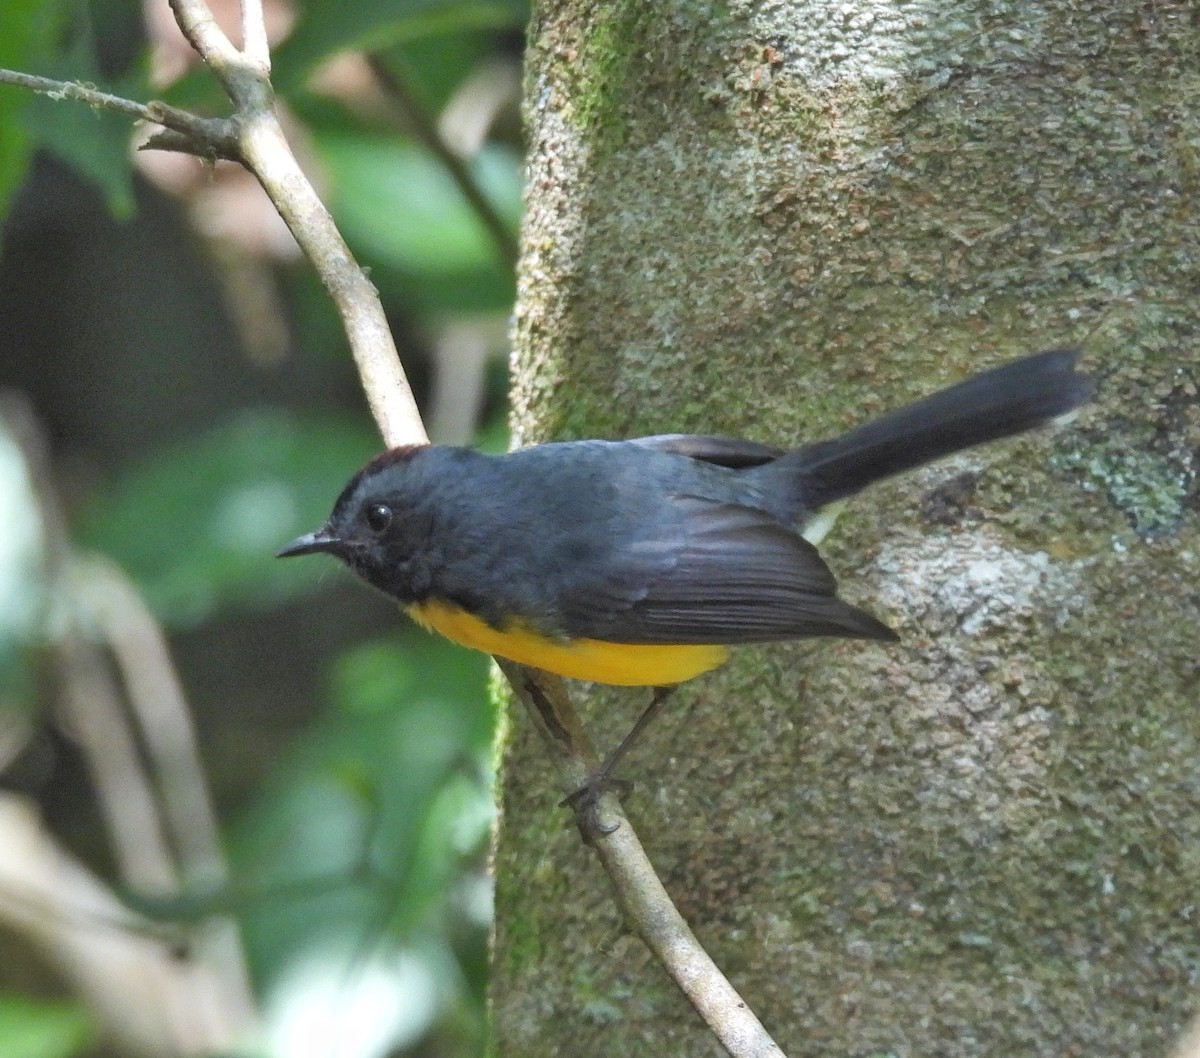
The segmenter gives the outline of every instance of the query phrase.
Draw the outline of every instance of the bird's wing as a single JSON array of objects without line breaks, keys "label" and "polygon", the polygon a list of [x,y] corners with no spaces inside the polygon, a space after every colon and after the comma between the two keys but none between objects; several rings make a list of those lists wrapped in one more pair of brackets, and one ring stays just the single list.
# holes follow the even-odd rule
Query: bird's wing
[{"label": "bird's wing", "polygon": [[640,520],[636,539],[614,541],[609,551],[581,568],[559,600],[562,623],[569,636],[633,643],[682,644],[759,642],[813,636],[895,639],[894,633],[874,617],[836,598],[835,579],[813,546],[762,511],[690,496],[675,496],[665,516]]},{"label": "bird's wing", "polygon": [[667,434],[632,439],[629,443],[655,450],[681,455],[700,461],[735,469],[741,469],[766,464],[785,454],[785,450],[738,438],[718,435]]}]

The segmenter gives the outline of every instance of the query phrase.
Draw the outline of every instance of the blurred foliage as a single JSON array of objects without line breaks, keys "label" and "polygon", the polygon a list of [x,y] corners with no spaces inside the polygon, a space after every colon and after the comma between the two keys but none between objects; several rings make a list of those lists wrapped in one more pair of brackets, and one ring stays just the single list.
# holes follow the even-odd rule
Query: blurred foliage
[{"label": "blurred foliage", "polygon": [[[9,0],[5,5],[3,16],[3,30],[0,34],[0,67],[35,73],[49,43],[50,31],[57,5],[48,4],[41,0]],[[5,210],[12,194],[24,179],[33,148],[31,138],[20,117],[31,103],[28,94],[12,89],[0,89],[0,214]]]},{"label": "blurred foliage", "polygon": [[[78,105],[63,106],[60,101],[38,94],[29,99],[23,123],[35,144],[58,156],[96,184],[102,191],[109,209],[118,216],[129,216],[134,208],[129,142],[129,120],[121,115]],[[101,79],[92,28],[85,8],[84,17],[67,22],[63,31],[63,46],[51,57],[40,63],[34,72],[53,79],[94,83]],[[151,96],[143,67],[135,66],[116,82],[106,86],[106,90],[118,96],[143,100]]]},{"label": "blurred foliage", "polygon": [[[331,133],[321,136],[318,146],[333,188],[329,204],[346,238],[365,258],[408,278],[410,294],[421,296],[429,308],[462,312],[504,311],[513,303],[512,278],[497,270],[495,247],[455,188],[448,184],[438,162],[419,146],[389,138]],[[514,227],[520,214],[521,188],[518,157],[506,147],[485,149],[474,161],[473,171],[479,185]]]},{"label": "blurred foliage", "polygon": [[307,76],[316,65],[330,55],[343,50],[374,51],[423,37],[454,37],[466,30],[483,28],[497,30],[524,26],[528,16],[528,4],[521,0],[357,0],[352,6],[333,0],[311,0],[303,8],[295,29],[277,50],[273,62],[274,77],[278,86],[285,90]]},{"label": "blurred foliage", "polygon": [[[187,409],[224,406],[199,426],[182,414],[129,460],[72,433],[74,355],[102,365],[114,353],[95,343],[111,332],[79,319],[61,331],[82,343],[21,376],[22,335],[9,333],[13,363],[0,366],[0,385],[18,380],[50,428],[72,546],[102,552],[123,568],[191,659],[183,668],[205,745],[222,744],[203,725],[236,725],[225,704],[204,699],[219,670],[309,673],[295,651],[318,651],[325,680],[306,687],[247,685],[246,694],[272,704],[308,693],[315,701],[273,721],[286,726],[280,757],[262,761],[256,795],[229,812],[222,836],[232,867],[229,887],[153,900],[126,892],[126,901],[146,914],[190,925],[221,911],[239,920],[265,1028],[260,1052],[268,1058],[373,1058],[410,1053],[454,1057],[482,1054],[490,893],[483,864],[491,819],[490,746],[494,720],[486,691],[487,661],[394,619],[384,628],[362,616],[374,604],[361,588],[339,610],[331,588],[346,586],[328,559],[276,563],[275,549],[323,520],[348,476],[378,447],[324,293],[305,268],[264,259],[255,267],[275,277],[275,307],[287,311],[288,357],[265,365],[245,353],[244,377],[191,371],[188,386],[209,385],[209,399],[187,398]],[[310,78],[335,52],[369,48],[434,120],[482,63],[514,59],[528,9],[524,0],[368,0],[350,5],[314,0],[299,6],[290,36],[275,48],[275,82],[347,241],[371,271],[418,384],[438,368],[417,354],[445,321],[507,316],[515,282],[479,220],[403,115],[319,88]],[[14,199],[37,147],[87,179],[111,213],[137,225],[149,191],[132,164],[126,120],[0,86],[0,213],[15,201],[14,224],[36,227],[22,246],[47,248],[62,279],[39,312],[56,320],[73,313],[70,232],[87,206],[31,183]],[[147,100],[153,96],[214,113],[229,109],[207,71],[193,68],[169,88],[149,88],[149,41],[136,47],[129,34],[141,11],[132,3],[9,0],[0,16],[0,64]],[[6,708],[52,703],[55,687],[46,680],[44,618],[52,610],[36,569],[44,553],[28,478],[12,445],[0,449],[0,507],[9,530],[0,542],[0,599],[15,600],[0,616],[0,734]],[[0,993],[0,1056],[118,1055],[93,1041],[86,1010]],[[468,164],[476,182],[515,234],[520,212],[521,160],[512,116]],[[138,391],[87,396],[113,418],[170,405],[170,356],[205,356],[179,336],[178,348],[151,342],[119,353],[143,358]],[[93,793],[77,760],[64,753],[34,788],[70,833],[98,840]],[[210,313],[222,314],[221,290],[245,293],[247,285],[211,245],[197,254],[209,276]],[[481,444],[502,445],[503,419],[496,409],[478,424]],[[107,850],[85,844],[75,850],[98,871],[112,870]],[[249,628],[234,635],[238,657],[211,652],[225,628]],[[0,989],[16,990],[7,973],[0,931]],[[162,275],[153,296],[169,300],[174,276]],[[29,358],[45,355],[32,335]]]},{"label": "blurred foliage", "polygon": [[92,1034],[86,1011],[74,1004],[37,1002],[20,997],[0,995],[0,1040],[5,1058],[68,1058],[79,1051]]},{"label": "blurred foliage", "polygon": [[[33,149],[42,148],[70,163],[102,189],[110,209],[118,215],[128,215],[134,207],[129,152],[129,119],[41,96],[6,88],[0,91],[0,213],[24,177]],[[87,6],[42,0],[7,0],[0,21],[0,66],[55,79],[93,83],[101,79],[92,24]],[[137,99],[149,98],[143,69],[132,66],[119,81],[105,87],[114,94]]]},{"label": "blurred foliage", "polygon": [[[279,773],[276,788],[230,834],[234,874],[250,891],[277,896],[252,899],[240,910],[253,968],[271,998],[287,990],[296,967],[310,965],[312,952],[335,952],[319,1003],[330,1012],[331,1031],[343,1031],[365,968],[404,956],[406,985],[387,1001],[393,1014],[405,1007],[405,1023],[431,1024],[439,1013],[464,1010],[472,1044],[482,1043],[483,966],[491,899],[480,872],[493,807],[487,766],[492,726],[485,695],[486,660],[414,631],[401,639],[366,643],[340,658],[330,680],[335,710],[325,716]],[[275,1029],[290,1040],[279,1054],[299,1054],[290,1025],[281,1023]],[[415,989],[414,973],[426,984]],[[309,1043],[305,1053],[323,1053]]]},{"label": "blurred foliage", "polygon": [[143,462],[117,475],[82,513],[77,530],[78,542],[109,555],[135,579],[157,616],[170,625],[189,625],[211,618],[220,607],[231,605],[275,605],[313,587],[323,571],[316,563],[272,563],[263,560],[289,540],[323,522],[351,469],[361,465],[379,446],[364,423],[297,416],[277,408],[252,409],[198,437],[161,448]]}]

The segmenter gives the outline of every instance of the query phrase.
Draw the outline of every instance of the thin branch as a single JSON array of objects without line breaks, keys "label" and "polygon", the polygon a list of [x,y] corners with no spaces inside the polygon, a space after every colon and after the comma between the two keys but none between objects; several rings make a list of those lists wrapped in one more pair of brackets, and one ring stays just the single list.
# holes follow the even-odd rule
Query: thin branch
[{"label": "thin branch", "polygon": [[[184,890],[225,885],[229,876],[222,852],[216,815],[204,776],[190,710],[171,659],[165,635],[141,597],[119,569],[98,557],[87,562],[86,581],[92,618],[99,627],[121,680],[126,705],[137,726],[156,785],[157,816],[174,849]],[[203,943],[203,960],[215,970],[234,995],[244,996],[249,1010],[251,989],[241,937],[231,917],[211,915],[197,933],[197,943]]]},{"label": "thin branch", "polygon": [[[588,837],[611,880],[625,917],[733,1058],[784,1058],[784,1054],[698,941],[665,890],[616,796],[607,791],[600,799],[598,822],[608,832]],[[497,663],[534,720],[558,764],[565,792],[574,792],[595,767],[597,758],[560,678],[497,658]]]},{"label": "thin branch", "polygon": [[[122,882],[135,889],[160,894],[178,891],[180,885],[152,783],[138,755],[136,734],[122,707],[120,691],[98,645],[75,628],[59,638],[55,655],[58,676],[62,689],[59,704],[61,722],[78,744],[86,762]],[[82,589],[86,574],[81,563],[67,587],[73,596]]]},{"label": "thin branch", "polygon": [[262,0],[241,0],[241,17],[244,53],[269,75],[271,66],[271,60]]},{"label": "thin branch", "polygon": [[[269,97],[263,91],[240,99],[234,82],[224,79],[242,122],[241,155],[264,187],[337,302],[346,323],[366,394],[381,431],[390,444],[402,443],[391,410],[412,399],[395,355],[378,359],[391,343],[376,295],[352,259],[333,221],[297,165],[273,112],[257,102]],[[618,824],[609,835],[595,839],[596,849],[633,926],[729,1052],[738,1058],[781,1058],[781,1051],[690,931],[662,885],[614,796],[606,794],[599,805],[608,823]],[[514,689],[544,732],[546,719],[552,719],[550,744],[556,747],[569,790],[577,787],[596,762],[560,680],[498,660]],[[539,713],[539,704],[548,696],[529,693],[536,681],[545,681],[555,706],[552,717]],[[203,7],[202,0],[171,0],[177,17],[184,8]],[[413,405],[412,420],[403,424],[412,440],[415,422],[423,440],[425,434]],[[354,339],[363,332],[372,338],[366,344]]]},{"label": "thin branch", "polygon": [[84,102],[94,107],[112,110],[134,118],[150,121],[159,120],[151,112],[149,105],[110,94],[79,82],[65,82],[8,69],[0,69],[0,83],[21,87],[57,100],[72,100]]},{"label": "thin branch", "polygon": [[251,61],[238,50],[221,29],[204,0],[170,0],[170,5],[180,29],[193,48],[217,78],[240,112],[248,86],[253,88],[256,81],[269,92],[269,86],[261,85],[266,79],[266,69],[253,70]]},{"label": "thin branch", "polygon": [[172,131],[177,136],[175,149],[207,157],[213,156],[238,160],[236,123],[229,118],[204,118],[157,101],[143,103],[114,95],[79,82],[66,82],[6,69],[0,69],[0,83],[24,88],[57,100],[69,100],[82,102],[94,108],[108,110],[161,126]]},{"label": "thin branch", "polygon": [[236,50],[216,24],[203,0],[171,0],[172,9],[185,36],[221,81],[234,106],[239,128],[238,144],[243,162],[259,181],[321,279],[340,314],[372,413],[388,446],[426,442],[427,436],[397,353],[378,293],[350,252],[327,209],[295,159],[275,113],[268,66]]},{"label": "thin branch", "polygon": [[[138,1042],[137,1053],[199,1053],[224,1048],[254,1029],[255,1014],[241,945],[233,921],[212,919],[185,934],[160,928],[122,907],[117,897],[60,851],[30,806],[0,798],[0,848],[0,915],[40,947],[93,1004],[120,1038]],[[114,628],[125,606],[153,622],[126,582],[120,581],[128,598],[115,598],[96,583],[95,564],[78,559],[69,546],[60,504],[52,486],[46,443],[27,404],[3,395],[0,404],[3,432],[16,441],[22,455],[41,528],[43,578],[48,596],[71,605],[57,605],[52,657],[61,678],[60,710],[66,725],[77,738],[93,781],[123,883],[158,895],[178,889],[174,855],[163,825],[180,814],[161,804],[145,770],[137,736],[124,708],[126,690],[140,719],[152,711],[148,696],[168,711],[174,706],[186,720],[186,703],[162,701],[163,679],[136,678],[133,651],[143,652],[144,668],[170,664],[158,626],[153,628],[161,659],[144,649],[145,627]],[[165,770],[179,764],[181,746],[167,747],[179,732],[146,722],[143,733],[158,767],[160,784],[180,799],[208,799],[198,765],[169,777]],[[220,854],[212,824],[207,845],[209,875],[219,872]],[[122,689],[114,676],[113,657],[126,678]],[[184,797],[177,788],[182,781],[198,786]],[[196,846],[180,839],[180,851]]]},{"label": "thin branch", "polygon": [[228,1053],[258,1031],[250,994],[196,953],[193,947],[180,948],[180,937],[130,912],[100,880],[55,841],[31,804],[16,796],[0,794],[0,924],[41,952],[64,980],[71,983],[123,1053],[145,1055],[188,1055]]},{"label": "thin branch", "polygon": [[202,143],[187,135],[179,133],[172,129],[165,129],[150,135],[143,143],[138,145],[138,151],[159,150],[186,154],[209,160],[224,160],[238,163],[242,161],[235,131],[228,143],[217,146],[210,143]]},{"label": "thin branch", "polygon": [[177,856],[186,888],[200,884],[215,888],[227,880],[216,815],[206,784],[191,714],[162,629],[132,584],[118,567],[97,556],[87,559],[85,592],[92,613],[119,673],[126,701],[137,724],[156,783],[162,818]]},{"label": "thin branch", "polygon": [[[140,763],[136,738],[121,707],[121,695],[100,646],[96,643],[92,626],[82,627],[78,606],[67,610],[69,620],[54,641],[53,661],[61,682],[60,710],[68,728],[81,747],[96,790],[101,816],[107,828],[120,875],[128,883],[157,892],[175,888],[174,868],[150,782]],[[26,401],[6,394],[0,400],[0,432],[16,441],[27,475],[41,542],[40,565],[48,593],[57,593],[77,604],[86,566],[70,550],[62,507],[53,485],[46,439]]]},{"label": "thin branch", "polygon": [[341,315],[371,411],[386,443],[390,446],[427,442],[428,438],[398,356],[377,291],[353,257],[324,204],[300,168],[273,113],[263,112],[246,119],[241,140],[242,155],[271,199],[321,279]]},{"label": "thin branch", "polygon": [[416,97],[406,80],[375,55],[368,55],[368,61],[371,69],[394,103],[398,106],[419,142],[436,157],[450,176],[490,236],[503,265],[515,269],[519,255],[518,243],[510,228],[481,188],[462,157],[449,148],[427,111]]}]

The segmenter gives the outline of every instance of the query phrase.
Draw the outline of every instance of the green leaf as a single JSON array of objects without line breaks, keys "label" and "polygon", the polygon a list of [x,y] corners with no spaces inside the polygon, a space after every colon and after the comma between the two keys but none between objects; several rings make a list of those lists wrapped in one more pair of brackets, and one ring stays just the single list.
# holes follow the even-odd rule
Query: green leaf
[{"label": "green leaf", "polygon": [[[36,142],[71,166],[98,186],[111,212],[118,217],[131,216],[135,207],[130,149],[132,123],[130,117],[77,102],[38,96],[25,113],[25,127]],[[58,80],[90,83],[99,77],[94,34],[89,20],[80,18],[71,24],[71,41],[65,53],[44,66],[39,72]],[[135,70],[122,84],[104,89],[112,94],[129,98],[146,98],[149,92],[148,82],[139,69]]]},{"label": "green leaf", "polygon": [[299,417],[274,409],[249,412],[196,438],[163,449],[113,483],[86,508],[77,530],[80,541],[110,556],[133,577],[160,618],[173,625],[198,623],[219,607],[231,604],[272,605],[314,585],[327,568],[318,563],[276,562],[272,555],[286,541],[324,521],[346,480],[379,445],[368,429],[356,423]]},{"label": "green leaf", "polygon": [[[48,36],[48,28],[56,18],[59,5],[53,0],[5,0],[0,38],[0,67],[24,71],[34,70],[44,53],[44,44]],[[33,149],[32,141],[22,122],[23,113],[33,104],[35,97],[28,90],[5,85],[0,87],[0,217],[5,214],[12,195],[25,179]]]},{"label": "green leaf", "polygon": [[[81,103],[38,96],[23,115],[23,123],[35,142],[67,163],[99,188],[110,211],[118,218],[126,218],[135,211],[130,154],[130,118],[107,111],[94,110]],[[68,73],[67,78],[78,80],[80,76]]]},{"label": "green leaf", "polygon": [[376,50],[425,35],[456,32],[468,29],[522,27],[529,17],[527,0],[356,0],[351,5],[334,0],[313,0],[303,6],[300,18],[291,35],[277,50],[272,62],[276,86],[285,91],[299,82],[321,61],[341,50]]},{"label": "green leaf", "polygon": [[[355,254],[376,273],[381,287],[403,290],[410,301],[426,310],[462,313],[507,311],[512,303],[515,282],[511,272],[500,260],[491,238],[436,159],[418,145],[369,135],[326,132],[317,142],[331,183],[330,205]],[[511,217],[515,232],[521,208],[521,176],[518,156],[504,147],[487,148],[473,166],[477,180],[503,216]]]},{"label": "green leaf", "polygon": [[[364,254],[411,273],[444,276],[472,269],[496,268],[496,249],[478,219],[436,159],[419,146],[389,138],[327,133],[318,145],[333,186],[331,207],[348,240],[362,248]],[[520,215],[522,190],[520,161],[514,152],[501,147],[488,147],[472,164],[473,173],[484,193],[516,228]]]},{"label": "green leaf", "polygon": [[130,158],[130,119],[113,113],[91,109],[77,102],[38,97],[25,112],[24,123],[38,143],[97,185],[113,215],[122,218],[130,216],[135,209]]},{"label": "green leaf", "polygon": [[89,1022],[82,1008],[74,1004],[35,1002],[21,997],[0,995],[0,1053],[6,1058],[67,1058],[80,1052],[92,1034]]}]

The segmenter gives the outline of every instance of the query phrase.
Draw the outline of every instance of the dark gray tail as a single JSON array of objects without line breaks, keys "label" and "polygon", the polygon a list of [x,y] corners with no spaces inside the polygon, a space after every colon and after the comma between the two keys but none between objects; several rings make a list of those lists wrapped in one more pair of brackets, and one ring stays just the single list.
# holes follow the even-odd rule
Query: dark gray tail
[{"label": "dark gray tail", "polygon": [[786,470],[803,508],[810,511],[851,495],[877,480],[914,468],[963,449],[1032,429],[1087,402],[1093,391],[1092,379],[1075,371],[1076,350],[1056,348],[977,375],[835,438],[791,451],[771,466],[774,471]]}]

